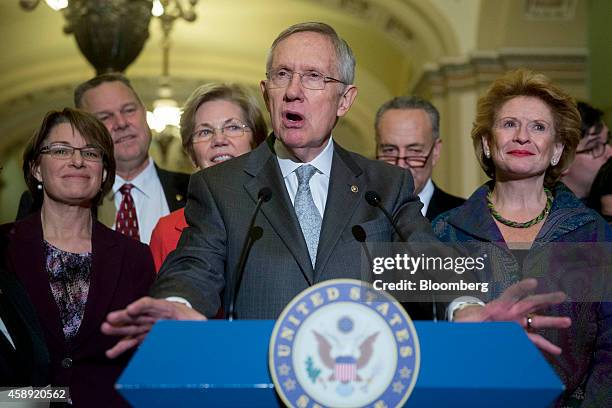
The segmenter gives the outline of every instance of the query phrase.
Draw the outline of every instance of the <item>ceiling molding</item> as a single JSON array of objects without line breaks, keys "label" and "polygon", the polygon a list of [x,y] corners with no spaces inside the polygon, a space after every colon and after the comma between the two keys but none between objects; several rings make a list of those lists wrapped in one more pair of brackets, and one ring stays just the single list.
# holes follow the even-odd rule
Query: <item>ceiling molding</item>
[{"label": "ceiling molding", "polygon": [[576,49],[567,50],[537,49],[507,49],[496,52],[483,52],[475,53],[464,61],[445,61],[439,64],[428,64],[425,68],[423,74],[415,86],[414,92],[418,94],[431,95],[438,95],[447,93],[453,90],[478,87],[484,84],[489,84],[508,70],[520,68],[525,68],[544,73],[554,80],[586,82],[588,70],[587,64],[588,50]]}]

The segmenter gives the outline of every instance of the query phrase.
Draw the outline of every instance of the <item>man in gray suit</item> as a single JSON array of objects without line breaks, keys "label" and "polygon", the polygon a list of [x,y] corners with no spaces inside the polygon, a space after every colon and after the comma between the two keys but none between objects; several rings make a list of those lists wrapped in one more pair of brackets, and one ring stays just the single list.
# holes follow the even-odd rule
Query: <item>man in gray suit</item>
[{"label": "man in gray suit", "polygon": [[201,319],[215,315],[220,306],[229,307],[227,288],[233,286],[235,271],[252,213],[262,188],[270,188],[272,198],[263,205],[255,223],[261,233],[252,246],[245,265],[244,276],[236,303],[236,316],[241,319],[275,319],[294,296],[315,283],[334,278],[361,278],[361,244],[353,237],[352,226],[361,225],[368,241],[390,242],[399,240],[392,226],[378,209],[367,204],[364,196],[367,191],[377,191],[382,204],[397,222],[398,228],[409,241],[421,242],[434,240],[430,225],[421,213],[421,203],[413,192],[413,182],[409,171],[348,152],[333,141],[332,131],[339,118],[348,112],[357,94],[357,88],[353,85],[355,60],[349,47],[331,27],[322,23],[303,23],[291,27],[281,33],[273,43],[267,59],[266,78],[260,85],[269,112],[274,133],[267,141],[250,153],[192,175],[185,213],[189,227],[183,232],[176,251],[169,255],[151,292],[152,296],[138,300],[125,309],[109,314],[102,328],[104,333],[125,337],[108,354],[111,358],[139,343],[157,319]]},{"label": "man in gray suit", "polygon": [[[184,232],[176,250],[168,257],[152,290],[148,305],[138,307],[138,312],[173,318],[201,318],[197,311],[206,316],[214,316],[220,306],[229,307],[223,290],[231,283],[259,190],[266,186],[272,193],[271,200],[263,205],[255,223],[263,233],[250,249],[236,306],[236,317],[243,319],[262,318],[275,319],[294,296],[312,284],[332,278],[361,278],[361,245],[353,236],[351,230],[356,224],[364,228],[368,241],[397,241],[393,228],[380,210],[367,204],[363,195],[370,190],[378,192],[384,206],[398,222],[400,230],[411,239],[433,239],[429,224],[420,214],[421,203],[413,193],[412,178],[409,171],[377,161],[373,161],[343,149],[332,139],[332,131],[338,119],[348,112],[357,94],[357,89],[353,84],[355,60],[349,47],[330,26],[320,23],[306,23],[290,27],[275,40],[268,55],[266,78],[260,84],[271,119],[274,134],[253,152],[198,173],[192,177],[185,214],[189,226]],[[119,327],[128,316],[120,311],[111,315],[103,328],[108,334],[129,334]],[[307,165],[314,169],[305,189],[298,179],[298,169]],[[318,227],[301,220],[297,208],[311,208],[311,218],[320,218]],[[309,231],[320,229],[313,241]],[[303,200],[304,190],[310,193],[310,200]],[[135,317],[137,305],[127,310]]]}]

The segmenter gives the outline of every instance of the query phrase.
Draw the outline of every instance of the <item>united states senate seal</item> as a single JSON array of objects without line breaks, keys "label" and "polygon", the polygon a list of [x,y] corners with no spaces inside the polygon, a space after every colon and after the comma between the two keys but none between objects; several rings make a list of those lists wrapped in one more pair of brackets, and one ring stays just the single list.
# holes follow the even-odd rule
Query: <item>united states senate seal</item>
[{"label": "united states senate seal", "polygon": [[277,321],[272,334],[269,351],[269,367],[276,390],[284,403],[291,407],[305,408],[328,407],[402,407],[413,390],[418,375],[420,363],[420,349],[416,331],[410,318],[398,302],[385,292],[377,291],[368,283],[349,279],[338,279],[326,281],[306,289],[288,304]]}]

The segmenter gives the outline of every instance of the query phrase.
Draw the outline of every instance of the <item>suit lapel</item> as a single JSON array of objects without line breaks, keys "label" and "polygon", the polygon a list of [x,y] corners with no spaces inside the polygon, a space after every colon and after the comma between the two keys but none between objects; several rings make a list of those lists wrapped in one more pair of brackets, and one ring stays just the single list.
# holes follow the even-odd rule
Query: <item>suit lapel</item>
[{"label": "suit lapel", "polygon": [[459,208],[458,211],[448,218],[448,223],[467,234],[480,240],[496,243],[502,247],[507,247],[499,229],[492,217],[488,215],[490,212],[487,206],[486,196],[493,184],[490,182],[477,189],[467,201],[467,205]]},{"label": "suit lapel", "polygon": [[154,162],[155,169],[161,184],[170,212],[172,212],[184,207],[186,203],[186,191],[180,191],[179,185],[178,174],[169,172],[160,168]]},{"label": "suit lapel", "polygon": [[254,177],[245,184],[245,188],[255,203],[260,189],[264,187],[270,188],[272,192],[272,197],[270,201],[262,205],[261,211],[279,237],[280,241],[284,243],[297,261],[307,281],[312,284],[314,280],[314,273],[306,244],[288,194],[275,156],[269,144],[274,142],[274,137],[268,139],[268,143],[264,143],[252,153],[244,171]]},{"label": "suit lapel", "polygon": [[315,270],[315,281],[325,268],[336,244],[358,205],[365,187],[362,180],[358,177],[362,172],[361,168],[356,164],[347,152],[335,143],[334,152],[327,198],[317,253],[317,258]]},{"label": "suit lapel", "polygon": [[88,336],[99,330],[100,326],[104,321],[115,293],[121,271],[121,260],[124,256],[122,247],[118,244],[116,234],[106,229],[98,223],[94,222],[92,234],[92,260],[89,292],[81,325],[75,338],[74,344],[82,344]]},{"label": "suit lapel", "polygon": [[428,208],[426,212],[426,217],[429,221],[433,221],[433,218],[440,212],[439,207],[440,202],[439,201],[441,197],[440,196],[440,191],[434,182],[434,190],[431,198],[429,204]]},{"label": "suit lapel", "polygon": [[11,240],[9,253],[12,257],[11,261],[14,266],[14,271],[26,289],[37,311],[39,321],[53,340],[59,344],[64,344],[65,342],[59,310],[50,289],[45,263],[42,227],[40,219],[40,212],[36,212],[31,216],[16,224],[16,233]]}]

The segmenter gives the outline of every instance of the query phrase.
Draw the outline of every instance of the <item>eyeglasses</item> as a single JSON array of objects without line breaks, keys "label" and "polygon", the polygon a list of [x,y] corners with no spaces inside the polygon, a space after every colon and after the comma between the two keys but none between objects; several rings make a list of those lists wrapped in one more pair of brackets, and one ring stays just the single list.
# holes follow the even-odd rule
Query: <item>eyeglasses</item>
[{"label": "eyeglasses", "polygon": [[83,160],[94,162],[101,162],[104,156],[103,150],[97,147],[87,146],[81,148],[60,144],[56,144],[43,147],[40,150],[40,154],[47,154],[54,159],[63,160],[70,160],[74,155],[75,151],[79,151]]},{"label": "eyeglasses", "polygon": [[192,136],[192,143],[197,143],[207,141],[209,141],[218,130],[221,134],[227,137],[232,138],[240,137],[244,135],[245,131],[250,130],[249,126],[247,125],[236,123],[231,123],[219,128],[207,127],[201,128],[194,132]]},{"label": "eyeglasses", "polygon": [[576,151],[576,154],[591,154],[592,158],[596,159],[605,154],[606,146],[611,144],[612,139],[610,130],[607,132],[607,138],[605,142],[600,141],[596,144],[586,149]]},{"label": "eyeglasses", "polygon": [[396,166],[403,160],[405,164],[411,168],[423,168],[426,164],[432,153],[435,146],[435,143],[434,143],[426,156],[410,156],[400,157],[396,155],[376,155],[377,160],[380,160]]},{"label": "eyeglasses", "polygon": [[319,72],[311,70],[302,73],[293,71],[286,69],[278,69],[266,73],[266,77],[268,78],[268,87],[272,89],[279,88],[283,88],[288,86],[292,80],[294,74],[299,75],[301,84],[304,88],[312,90],[324,90],[327,82],[332,82],[346,84],[342,81],[332,77],[326,76]]}]

